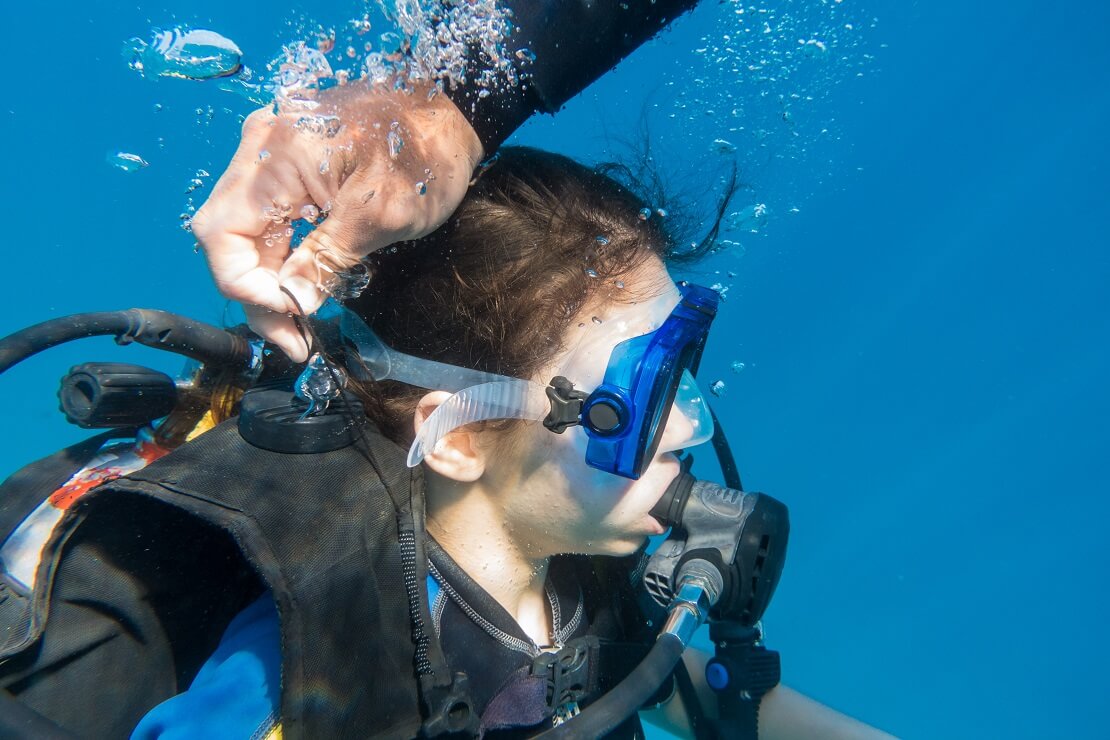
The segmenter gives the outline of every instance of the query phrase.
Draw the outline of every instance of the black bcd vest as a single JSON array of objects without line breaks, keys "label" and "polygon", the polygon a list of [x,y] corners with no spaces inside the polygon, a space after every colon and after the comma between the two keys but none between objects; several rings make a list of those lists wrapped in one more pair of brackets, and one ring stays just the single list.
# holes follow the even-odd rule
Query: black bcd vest
[{"label": "black bcd vest", "polygon": [[[92,490],[66,515],[49,544],[33,594],[22,593],[0,577],[0,687],[18,696],[28,669],[53,649],[57,666],[97,644],[95,634],[70,647],[65,634],[55,639],[47,625],[90,600],[82,595],[51,605],[53,590],[100,590],[109,553],[117,553],[121,573],[145,572],[131,592],[122,576],[118,602],[151,605],[160,616],[149,632],[169,636],[164,675],[153,675],[137,665],[99,665],[96,675],[76,676],[92,686],[112,681],[103,673],[119,670],[119,682],[140,681],[156,702],[182,690],[213,649],[229,619],[265,588],[273,594],[280,618],[282,642],[281,725],[285,738],[467,736],[478,726],[465,691],[465,675],[451,675],[431,626],[425,579],[423,489],[420,468],[406,468],[403,450],[367,425],[359,443],[321,454],[281,454],[257,448],[242,440],[232,419],[136,472]],[[35,506],[85,464],[108,435],[102,435],[25,468],[0,486],[0,535],[7,535]],[[609,603],[597,623],[622,622],[635,607],[628,588],[611,588],[617,576],[593,586]],[[59,712],[81,701],[58,696]],[[144,663],[154,641],[142,639]],[[138,717],[126,717],[114,729],[134,724]],[[142,631],[141,617],[123,621]],[[73,554],[84,548],[95,554],[82,559]],[[140,698],[131,712],[146,711]]]}]

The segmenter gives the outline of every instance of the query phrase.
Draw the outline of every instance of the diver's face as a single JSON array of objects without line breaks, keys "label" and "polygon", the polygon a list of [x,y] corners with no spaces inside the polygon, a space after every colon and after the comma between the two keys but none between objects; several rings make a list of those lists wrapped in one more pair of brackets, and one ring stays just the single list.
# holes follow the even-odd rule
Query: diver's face
[{"label": "diver's face", "polygon": [[[582,427],[572,427],[561,435],[552,433],[539,424],[528,424],[498,446],[502,448],[488,472],[505,494],[504,502],[508,524],[536,551],[532,554],[580,553],[618,555],[633,553],[649,535],[663,533],[663,527],[648,513],[680,471],[678,459],[671,453],[657,454],[639,479],[635,481],[589,467],[584,460],[588,438]],[[681,297],[661,261],[654,259],[624,280],[626,293],[637,298],[634,304],[612,301],[593,306],[574,322],[564,338],[566,350],[534,379],[546,385],[554,375],[564,375],[587,393],[601,383],[611,351],[619,342],[655,330]],[[683,433],[684,417],[673,412],[664,433],[664,450],[667,436]]]}]

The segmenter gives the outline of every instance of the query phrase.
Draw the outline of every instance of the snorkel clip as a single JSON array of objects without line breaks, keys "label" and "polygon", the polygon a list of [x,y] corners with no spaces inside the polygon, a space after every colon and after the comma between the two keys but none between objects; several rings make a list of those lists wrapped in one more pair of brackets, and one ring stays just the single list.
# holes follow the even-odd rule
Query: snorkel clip
[{"label": "snorkel clip", "polygon": [[545,390],[551,405],[549,414],[543,419],[544,428],[561,435],[568,427],[579,425],[581,419],[582,408],[589,395],[584,392],[575,390],[573,383],[563,376],[555,376]]}]

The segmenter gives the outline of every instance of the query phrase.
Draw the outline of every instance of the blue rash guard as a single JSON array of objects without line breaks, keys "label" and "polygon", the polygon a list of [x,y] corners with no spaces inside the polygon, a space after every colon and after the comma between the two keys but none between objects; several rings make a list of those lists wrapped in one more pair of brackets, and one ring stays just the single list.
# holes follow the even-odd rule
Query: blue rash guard
[{"label": "blue rash guard", "polygon": [[226,630],[217,649],[201,668],[188,690],[159,704],[142,719],[131,735],[132,740],[173,740],[202,737],[212,740],[243,740],[266,737],[277,725],[280,692],[281,660],[279,620],[272,596],[267,592],[233,619]]}]

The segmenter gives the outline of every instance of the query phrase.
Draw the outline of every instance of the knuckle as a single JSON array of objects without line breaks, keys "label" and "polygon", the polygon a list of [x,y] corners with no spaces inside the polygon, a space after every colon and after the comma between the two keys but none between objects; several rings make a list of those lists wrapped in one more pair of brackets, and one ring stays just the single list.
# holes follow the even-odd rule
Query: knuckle
[{"label": "knuckle", "polygon": [[321,255],[326,255],[332,260],[338,263],[340,267],[345,268],[349,267],[361,259],[362,255],[358,253],[348,240],[340,238],[330,232],[317,229],[311,235],[311,247],[314,252]]},{"label": "knuckle", "polygon": [[211,207],[205,204],[194,214],[191,220],[191,226],[192,232],[199,240],[204,241],[212,232],[212,220]]},{"label": "knuckle", "polygon": [[242,126],[242,132],[245,137],[253,132],[269,125],[270,120],[274,117],[269,108],[259,108],[248,115],[245,119]]}]

